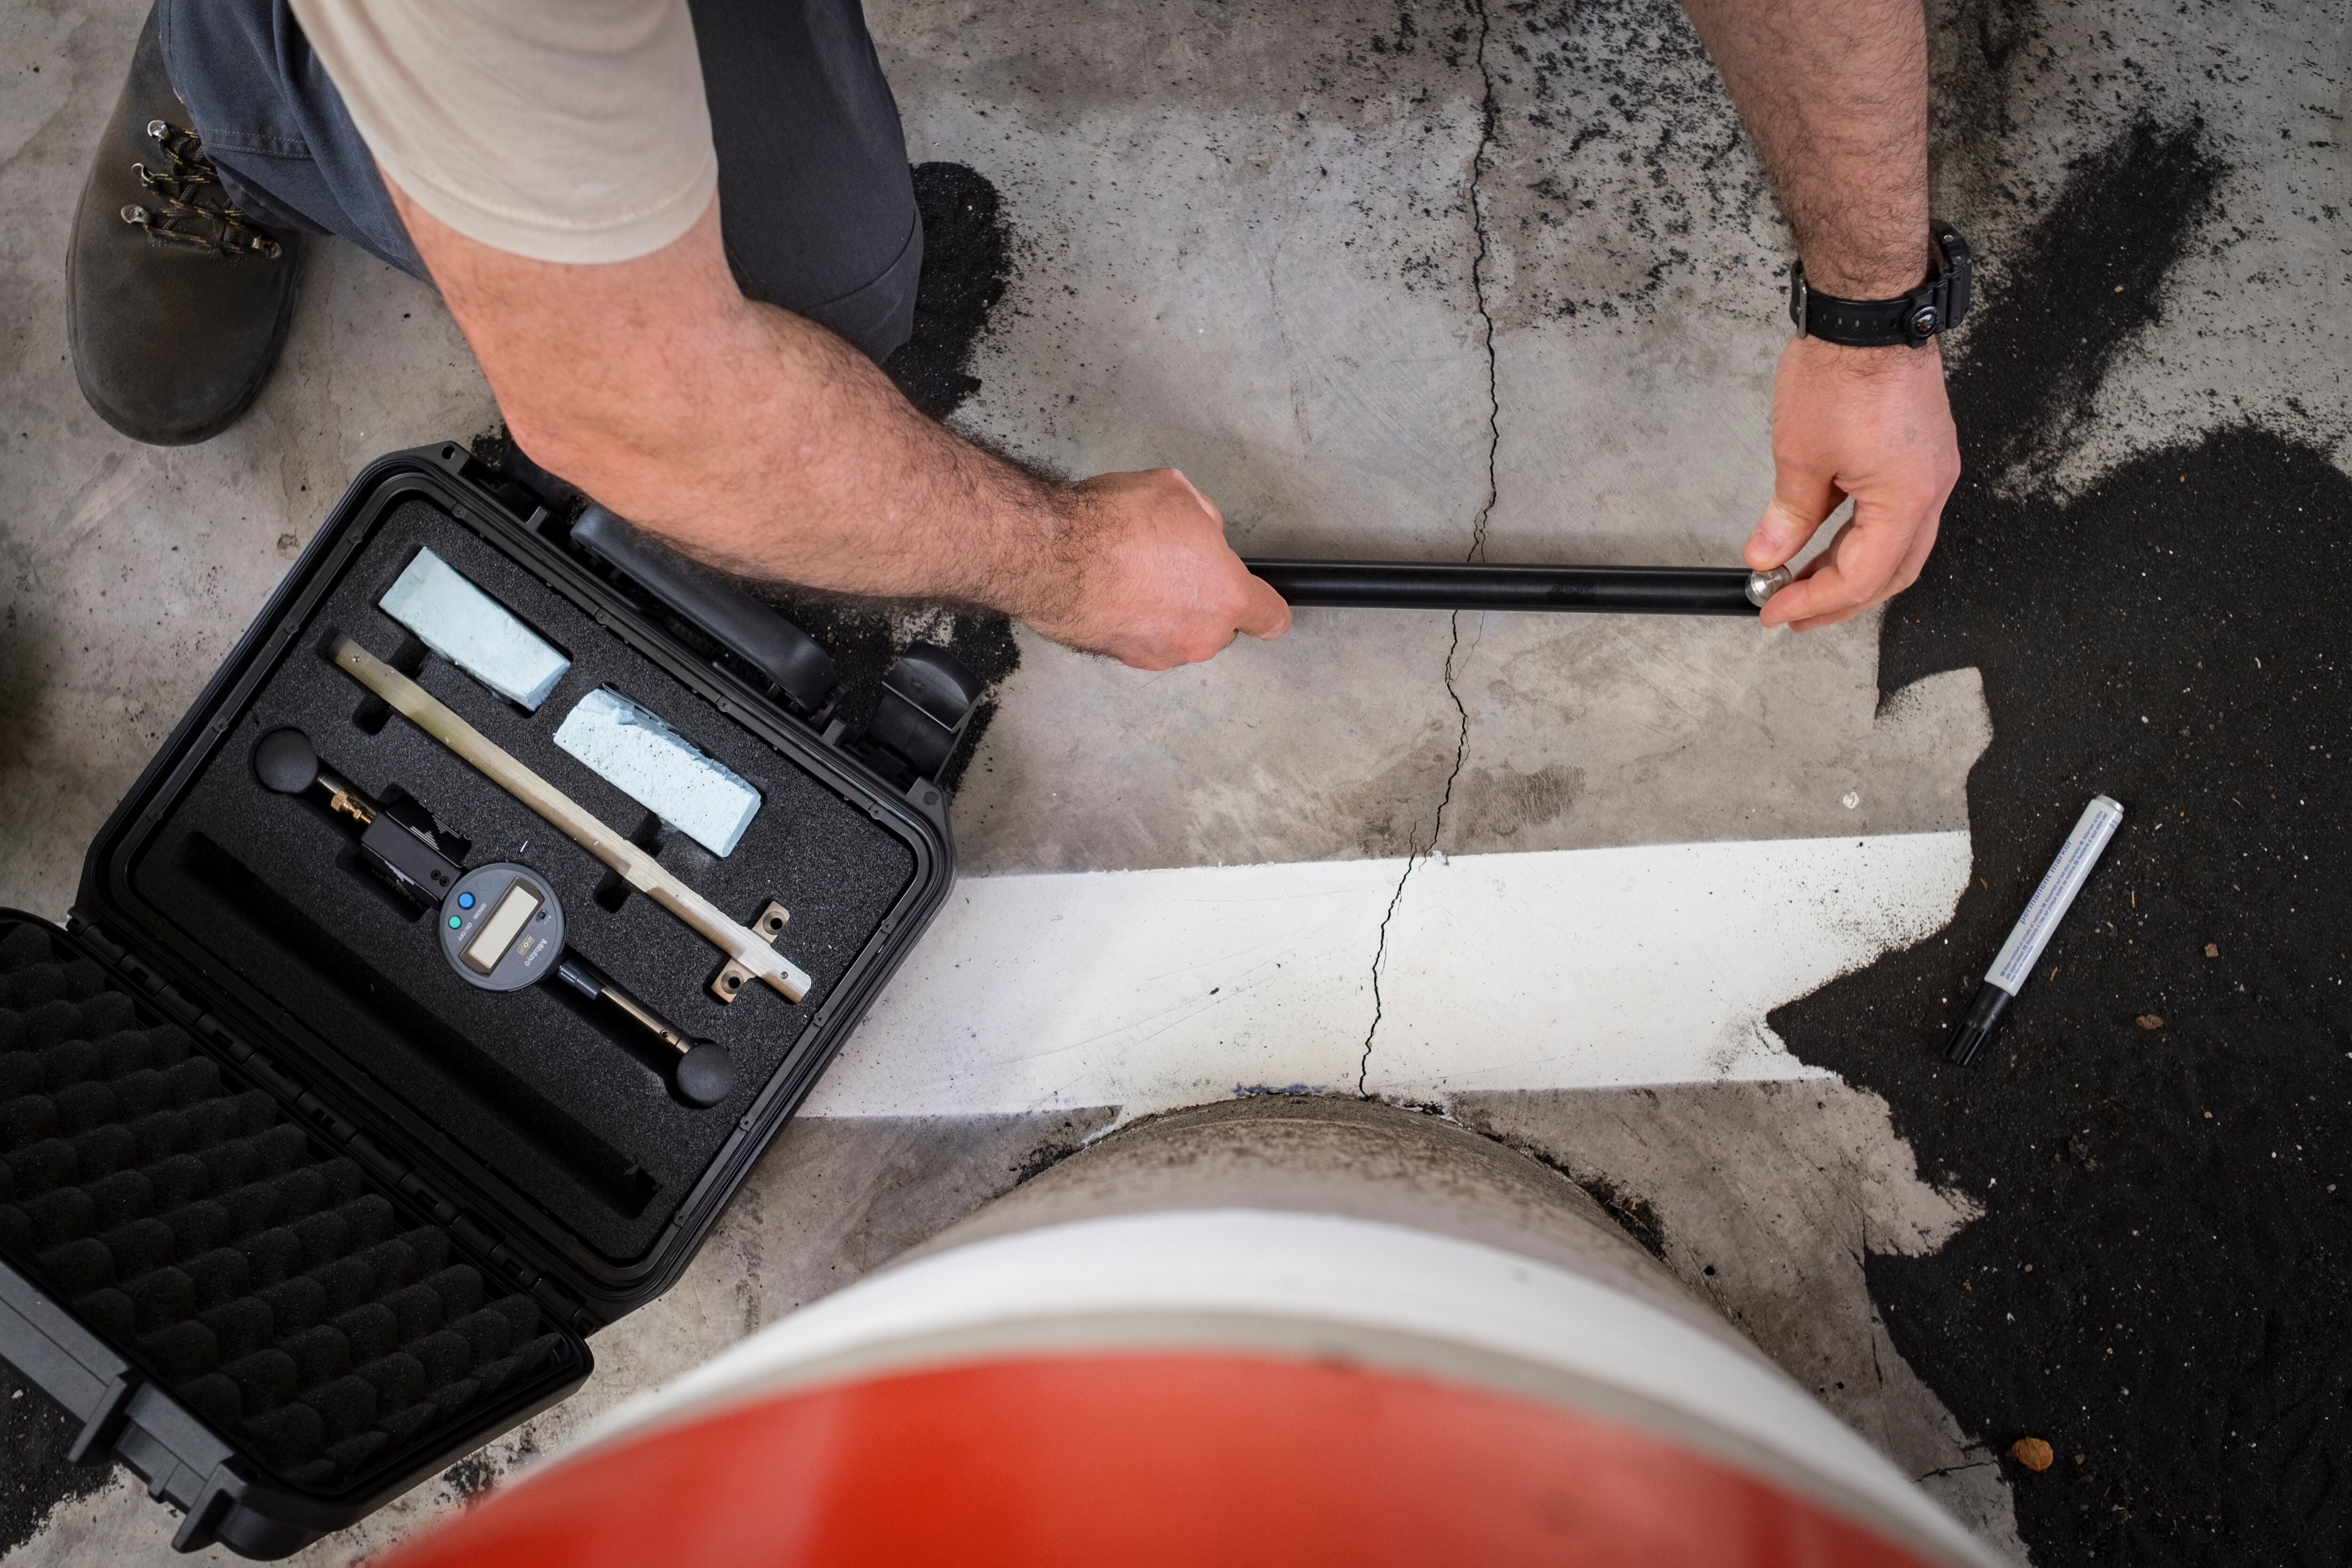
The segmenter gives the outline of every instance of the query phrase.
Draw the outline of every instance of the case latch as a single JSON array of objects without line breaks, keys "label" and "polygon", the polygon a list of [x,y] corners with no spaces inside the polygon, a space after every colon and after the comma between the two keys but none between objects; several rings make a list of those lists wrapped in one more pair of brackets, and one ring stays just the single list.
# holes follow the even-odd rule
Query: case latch
[{"label": "case latch", "polygon": [[983,690],[982,680],[945,649],[929,643],[914,644],[887,669],[883,679],[883,695],[864,738],[867,743],[883,749],[917,776],[936,782],[962,734]]}]

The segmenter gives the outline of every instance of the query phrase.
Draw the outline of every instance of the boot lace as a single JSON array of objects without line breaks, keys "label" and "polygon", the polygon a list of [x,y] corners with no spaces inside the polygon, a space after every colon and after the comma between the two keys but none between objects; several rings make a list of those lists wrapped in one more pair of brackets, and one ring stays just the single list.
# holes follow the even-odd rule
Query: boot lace
[{"label": "boot lace", "polygon": [[151,240],[206,249],[229,258],[252,256],[273,260],[281,254],[281,246],[229,201],[213,163],[202,154],[201,140],[193,131],[173,127],[158,118],[145,127],[160,151],[160,166],[152,170],[144,162],[131,164],[149,195],[146,204],[133,203],[120,209],[124,223],[143,228]]}]

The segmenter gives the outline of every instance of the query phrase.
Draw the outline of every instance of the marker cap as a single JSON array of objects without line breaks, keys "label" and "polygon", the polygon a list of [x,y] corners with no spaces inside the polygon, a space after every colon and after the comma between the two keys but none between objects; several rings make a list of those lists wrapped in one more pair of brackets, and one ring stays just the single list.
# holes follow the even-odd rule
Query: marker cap
[{"label": "marker cap", "polygon": [[1967,1013],[1952,1031],[1946,1047],[1947,1059],[1959,1065],[1968,1065],[1997,1032],[2012,994],[1990,982],[1981,984]]}]

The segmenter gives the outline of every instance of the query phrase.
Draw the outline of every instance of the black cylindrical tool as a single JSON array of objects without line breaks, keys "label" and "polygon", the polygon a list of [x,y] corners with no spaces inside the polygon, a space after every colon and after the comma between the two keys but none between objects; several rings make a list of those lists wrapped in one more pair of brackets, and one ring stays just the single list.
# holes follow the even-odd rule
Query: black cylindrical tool
[{"label": "black cylindrical tool", "polygon": [[1786,568],[1756,574],[1743,568],[1605,567],[1502,563],[1289,560],[1245,560],[1244,564],[1296,606],[1552,611],[1754,616],[1766,598],[1790,580]]}]

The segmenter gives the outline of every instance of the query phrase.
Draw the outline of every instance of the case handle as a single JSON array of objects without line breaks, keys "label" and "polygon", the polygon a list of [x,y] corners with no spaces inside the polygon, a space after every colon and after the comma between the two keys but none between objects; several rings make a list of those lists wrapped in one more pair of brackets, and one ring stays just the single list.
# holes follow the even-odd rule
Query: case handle
[{"label": "case handle", "polygon": [[653,542],[635,527],[602,505],[591,501],[572,526],[571,538],[762,673],[801,708],[813,712],[819,710],[837,681],[834,660],[811,637],[764,604]]}]

